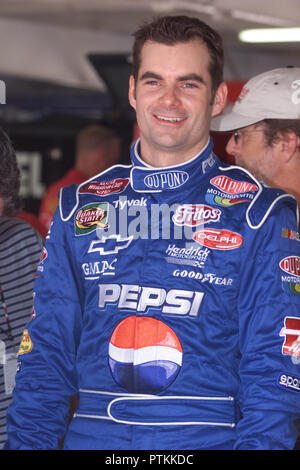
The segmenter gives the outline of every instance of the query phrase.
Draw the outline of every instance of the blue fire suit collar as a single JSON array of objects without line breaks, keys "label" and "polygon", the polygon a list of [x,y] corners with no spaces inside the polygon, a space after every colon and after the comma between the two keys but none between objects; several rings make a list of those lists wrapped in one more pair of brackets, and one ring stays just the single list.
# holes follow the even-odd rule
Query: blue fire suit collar
[{"label": "blue fire suit collar", "polygon": [[131,158],[133,165],[130,176],[132,188],[138,192],[161,192],[167,190],[173,190],[183,186],[195,178],[199,181],[200,176],[205,174],[216,165],[218,158],[212,153],[213,142],[210,137],[207,143],[200,153],[188,161],[182,164],[166,167],[153,167],[145,163],[140,156],[140,140],[137,141],[132,148],[131,153]]}]

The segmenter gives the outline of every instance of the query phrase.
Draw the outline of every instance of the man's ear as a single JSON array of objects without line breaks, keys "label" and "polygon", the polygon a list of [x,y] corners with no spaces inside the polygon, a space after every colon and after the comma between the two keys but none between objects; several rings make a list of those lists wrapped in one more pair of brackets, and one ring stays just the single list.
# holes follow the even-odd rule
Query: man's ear
[{"label": "man's ear", "polygon": [[212,111],[212,117],[213,117],[221,113],[225,107],[227,98],[228,90],[227,84],[223,81],[219,86],[215,94]]},{"label": "man's ear", "polygon": [[289,130],[285,132],[279,132],[278,135],[278,140],[276,144],[279,148],[280,154],[283,162],[287,163],[288,162],[289,162],[294,155],[299,145],[299,137],[293,131]]},{"label": "man's ear", "polygon": [[135,89],[135,80],[133,75],[131,75],[129,79],[129,89],[128,96],[130,105],[135,109],[136,109],[136,101],[135,94],[136,96]]}]

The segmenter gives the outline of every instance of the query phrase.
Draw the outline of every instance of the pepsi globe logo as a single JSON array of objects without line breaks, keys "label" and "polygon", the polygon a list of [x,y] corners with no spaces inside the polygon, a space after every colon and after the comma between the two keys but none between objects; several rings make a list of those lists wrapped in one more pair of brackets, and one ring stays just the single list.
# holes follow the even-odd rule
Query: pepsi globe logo
[{"label": "pepsi globe logo", "polygon": [[121,321],[114,330],[110,339],[109,348],[109,364],[112,375],[116,383],[131,393],[138,393],[157,394],[167,388],[176,378],[181,368],[183,354],[181,344],[177,336],[171,328],[161,321],[151,317],[143,317],[130,316]]}]

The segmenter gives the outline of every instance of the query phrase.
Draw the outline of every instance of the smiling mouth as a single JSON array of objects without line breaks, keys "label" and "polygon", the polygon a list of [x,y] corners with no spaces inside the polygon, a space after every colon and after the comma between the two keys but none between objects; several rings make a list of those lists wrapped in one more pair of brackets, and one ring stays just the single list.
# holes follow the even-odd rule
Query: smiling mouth
[{"label": "smiling mouth", "polygon": [[183,117],[169,117],[157,115],[155,115],[155,118],[161,121],[166,122],[175,123],[184,121],[187,118]]}]

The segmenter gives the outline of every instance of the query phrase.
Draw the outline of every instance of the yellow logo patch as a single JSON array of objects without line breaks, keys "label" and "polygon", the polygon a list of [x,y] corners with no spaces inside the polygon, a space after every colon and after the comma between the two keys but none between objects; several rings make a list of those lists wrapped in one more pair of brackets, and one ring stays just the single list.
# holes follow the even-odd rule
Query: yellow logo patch
[{"label": "yellow logo patch", "polygon": [[33,348],[33,343],[31,339],[27,329],[26,328],[23,332],[23,334],[20,345],[19,349],[18,354],[19,355],[25,354],[31,352]]}]

